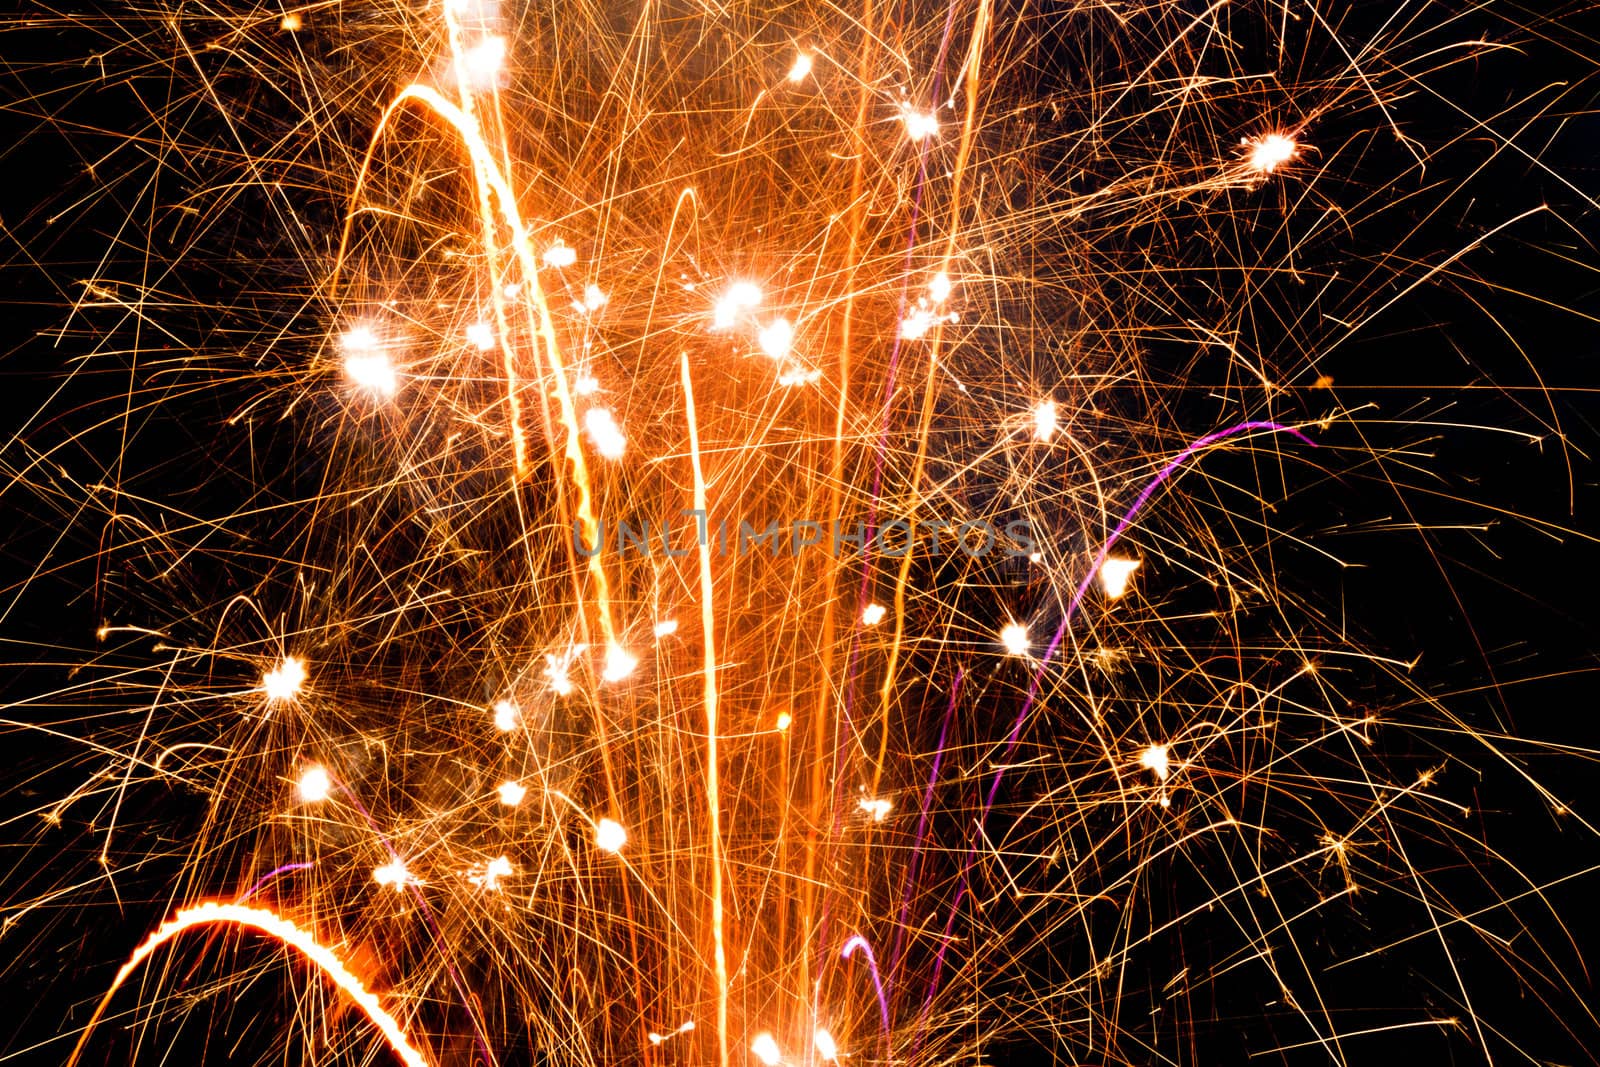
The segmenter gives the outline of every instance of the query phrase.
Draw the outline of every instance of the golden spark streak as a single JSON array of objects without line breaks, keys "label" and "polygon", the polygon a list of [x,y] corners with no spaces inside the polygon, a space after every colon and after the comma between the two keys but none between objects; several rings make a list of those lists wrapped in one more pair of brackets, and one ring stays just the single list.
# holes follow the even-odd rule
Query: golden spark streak
[{"label": "golden spark streak", "polygon": [[[709,538],[701,538],[699,546],[699,565],[704,656],[705,708],[707,731],[707,768],[706,791],[710,825],[710,862],[712,870],[712,930],[715,970],[718,989],[718,1026],[719,1060],[721,1067],[729,1067],[728,1032],[729,983],[724,936],[724,913],[718,765],[718,699]],[[698,427],[688,357],[685,353],[681,358],[681,372],[690,442],[694,505],[702,514],[708,514],[705,480],[701,463]]]},{"label": "golden spark streak", "polygon": [[75,1066],[89,1037],[113,995],[142,962],[163,945],[189,929],[212,923],[224,923],[260,931],[297,950],[312,962],[355,1002],[384,1035],[390,1046],[408,1067],[429,1067],[428,1061],[410,1042],[397,1021],[381,1005],[378,998],[343,963],[334,952],[321,944],[310,934],[270,910],[220,902],[207,902],[178,912],[174,918],[156,929],[121,968],[84,1029],[67,1063],[67,1067]]}]

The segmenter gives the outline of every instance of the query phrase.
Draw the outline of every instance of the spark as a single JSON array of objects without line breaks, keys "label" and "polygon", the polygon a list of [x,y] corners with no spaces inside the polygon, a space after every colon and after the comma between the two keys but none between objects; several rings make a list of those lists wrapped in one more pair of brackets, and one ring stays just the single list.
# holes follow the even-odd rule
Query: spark
[{"label": "spark", "polygon": [[601,408],[592,408],[585,414],[585,426],[591,441],[603,457],[610,459],[620,459],[625,452],[626,442],[609,409]]},{"label": "spark", "polygon": [[1140,758],[1141,766],[1153,772],[1160,781],[1166,781],[1170,773],[1170,759],[1168,745],[1151,745],[1142,751]]},{"label": "spark", "polygon": [[793,720],[791,713],[785,711],[778,714],[775,721],[775,727],[777,731],[782,732],[787,731]]},{"label": "spark", "polygon": [[607,682],[621,681],[631,675],[637,666],[639,660],[620,645],[612,645],[607,650],[602,676],[603,680]]},{"label": "spark", "polygon": [[948,299],[952,292],[952,283],[947,273],[941,271],[935,274],[929,282],[929,297],[934,304],[942,303]]},{"label": "spark", "polygon": [[776,1067],[782,1060],[780,1049],[772,1033],[763,1031],[756,1035],[751,1046],[751,1051],[761,1062],[769,1067]]},{"label": "spark", "polygon": [[569,267],[576,263],[577,255],[575,250],[558,239],[554,244],[545,251],[542,257],[543,263],[547,266],[558,269]]},{"label": "spark", "polygon": [[653,629],[653,634],[657,639],[669,636],[676,633],[679,627],[679,622],[675,619],[668,619],[657,623]]},{"label": "spark", "polygon": [[460,60],[461,71],[464,79],[475,87],[482,89],[491,88],[504,67],[507,53],[507,41],[498,35],[487,37],[463,53]]},{"label": "spark", "polygon": [[1121,558],[1108,558],[1102,563],[1099,574],[1102,590],[1108,598],[1117,599],[1125,595],[1128,589],[1132,574],[1140,565],[1141,561]]},{"label": "spark", "polygon": [[320,765],[312,765],[303,772],[298,782],[298,791],[301,799],[308,803],[316,803],[327,799],[331,791],[331,780],[327,770]]},{"label": "spark", "polygon": [[298,696],[307,678],[307,671],[302,660],[293,656],[287,656],[274,668],[264,673],[262,681],[262,688],[267,699],[271,701],[288,701]]},{"label": "spark", "polygon": [[908,102],[901,102],[900,107],[900,114],[907,136],[914,144],[938,135],[939,123],[936,113],[932,111],[919,111]]},{"label": "spark", "polygon": [[1034,438],[1040,441],[1049,441],[1058,428],[1058,410],[1054,399],[1045,399],[1035,406],[1033,412]]},{"label": "spark", "polygon": [[469,326],[466,331],[467,340],[480,351],[488,351],[495,346],[494,330],[488,323],[478,322]]},{"label": "spark", "polygon": [[797,54],[787,74],[787,80],[792,83],[800,83],[810,74],[813,68],[813,60],[810,54],[802,51]]},{"label": "spark", "polygon": [[794,336],[794,329],[788,319],[780,317],[761,329],[758,336],[758,343],[765,354],[776,360],[781,360],[788,356],[791,350]]},{"label": "spark", "polygon": [[874,603],[868,605],[863,612],[862,619],[863,624],[870,627],[878,625],[886,617],[886,608],[881,605]]},{"label": "spark", "polygon": [[591,283],[586,286],[582,306],[582,310],[589,312],[597,311],[607,303],[609,297],[598,285]]},{"label": "spark", "polygon": [[384,396],[392,396],[398,391],[398,382],[395,370],[388,357],[382,350],[378,337],[371,327],[357,326],[344,333],[340,340],[345,357],[343,366],[347,377],[357,386]]},{"label": "spark", "polygon": [[377,884],[399,891],[409,886],[419,884],[410,873],[402,860],[395,858],[390,862],[374,869],[374,879]]},{"label": "spark", "polygon": [[489,891],[497,891],[501,890],[500,879],[512,876],[515,868],[507,856],[502,855],[484,864],[476,866],[468,876],[468,882]]},{"label": "spark", "polygon": [[615,821],[609,818],[602,818],[597,823],[595,829],[595,844],[600,850],[614,854],[619,852],[627,842],[628,838],[625,828]]},{"label": "spark", "polygon": [[1263,174],[1272,174],[1276,168],[1294,158],[1298,151],[1298,144],[1292,137],[1279,133],[1271,133],[1253,140],[1247,139],[1242,143],[1249,150],[1248,163],[1250,169]]},{"label": "spark", "polygon": [[527,793],[527,789],[519,783],[514,781],[508,781],[501,784],[497,790],[500,803],[506,806],[515,807],[520,805]]},{"label": "spark", "polygon": [[508,732],[516,729],[520,722],[521,717],[519,706],[509,699],[502,699],[493,705],[493,723],[496,729],[503,732]]},{"label": "spark", "polygon": [[819,1058],[826,1062],[834,1062],[838,1056],[838,1048],[834,1038],[827,1029],[819,1027],[813,1033],[813,1044]]},{"label": "spark", "polygon": [[747,281],[741,281],[733,284],[714,306],[712,330],[724,330],[732,327],[742,314],[760,305],[763,295],[759,286]]},{"label": "spark", "polygon": [[1008,655],[1020,657],[1028,653],[1030,646],[1030,638],[1027,626],[1023,624],[1014,622],[1005,626],[1000,633],[1000,641]]},{"label": "spark", "polygon": [[695,1022],[689,1020],[680,1025],[677,1029],[666,1035],[653,1031],[648,1033],[647,1037],[652,1045],[658,1045],[675,1036],[695,1030]]},{"label": "spark", "polygon": [[283,16],[279,27],[286,32],[297,32],[302,28],[303,24],[302,17],[297,13],[291,12]]},{"label": "spark", "polygon": [[874,822],[883,822],[891,811],[892,805],[890,801],[883,799],[869,798],[863,797],[858,800],[858,807],[869,814]]}]

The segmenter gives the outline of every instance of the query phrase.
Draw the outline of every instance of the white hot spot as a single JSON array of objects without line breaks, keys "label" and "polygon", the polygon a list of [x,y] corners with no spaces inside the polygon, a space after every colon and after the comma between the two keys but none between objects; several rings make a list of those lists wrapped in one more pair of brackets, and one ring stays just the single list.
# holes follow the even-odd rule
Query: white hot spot
[{"label": "white hot spot", "polygon": [[554,268],[563,268],[571,266],[576,262],[577,252],[559,239],[543,254],[542,259],[545,265]]},{"label": "white hot spot", "polygon": [[819,1058],[826,1062],[836,1061],[838,1056],[838,1049],[834,1038],[827,1029],[818,1027],[815,1031],[813,1037],[813,1044]]},{"label": "white hot spot", "polygon": [[1000,642],[1008,654],[1014,656],[1025,656],[1030,648],[1030,639],[1027,626],[1020,623],[1011,623],[1004,627],[1000,634]]},{"label": "white hot spot", "polygon": [[763,295],[759,286],[747,281],[741,281],[733,284],[714,306],[712,326],[712,330],[722,330],[730,328],[737,322],[740,315],[760,305]]},{"label": "white hot spot", "polygon": [[617,822],[608,818],[603,818],[598,821],[595,830],[595,843],[597,848],[609,853],[618,853],[627,842],[628,836],[625,829]]},{"label": "white hot spot", "polygon": [[264,673],[262,680],[262,688],[267,699],[274,701],[284,701],[293,699],[298,695],[307,679],[307,673],[303,661],[296,657],[287,656],[275,668]]},{"label": "white hot spot", "polygon": [[869,814],[874,822],[883,822],[892,808],[891,802],[883,799],[862,797],[858,802],[858,808]]},{"label": "white hot spot", "polygon": [[1126,595],[1133,572],[1140,566],[1140,561],[1116,558],[1107,558],[1101,567],[1099,574],[1100,582],[1105,595],[1113,600]]},{"label": "white hot spot", "polygon": [[313,765],[303,772],[298,782],[298,790],[301,800],[310,803],[320,802],[327,799],[331,791],[331,780],[326,770],[321,765]]},{"label": "white hot spot", "polygon": [[504,67],[507,51],[507,44],[504,38],[499,36],[489,36],[464,52],[460,60],[462,76],[476,87],[485,88],[492,86]]},{"label": "white hot spot", "polygon": [[919,308],[910,312],[900,324],[900,334],[903,339],[910,340],[916,340],[922,338],[937,323],[937,318],[929,309]]},{"label": "white hot spot", "polygon": [[862,621],[865,626],[876,626],[886,617],[886,610],[884,606],[874,603],[867,606],[863,613]]},{"label": "white hot spot", "polygon": [[804,367],[791,365],[781,373],[778,379],[778,385],[785,388],[809,385],[816,383],[821,377],[821,371],[817,369],[808,369]]},{"label": "white hot spot", "polygon": [[1168,745],[1151,745],[1140,754],[1140,762],[1141,766],[1153,772],[1159,780],[1166,781],[1170,773],[1170,759]]},{"label": "white hot spot", "polygon": [[610,410],[603,408],[590,408],[585,415],[585,428],[593,444],[603,457],[610,459],[620,459],[625,452],[626,442]]},{"label": "white hot spot", "polygon": [[669,636],[677,632],[679,625],[676,619],[669,619],[659,622],[654,626],[653,631],[654,636],[658,638]]},{"label": "white hot spot", "polygon": [[937,135],[939,127],[937,116],[933,111],[918,111],[907,102],[902,102],[900,106],[901,116],[908,137],[914,144]]},{"label": "white hot spot", "polygon": [[514,872],[513,865],[507,856],[502,855],[490,861],[486,864],[475,867],[468,877],[468,882],[487,890],[496,891],[500,889],[500,879],[511,876]]},{"label": "white hot spot", "polygon": [[398,389],[398,379],[394,369],[387,356],[378,353],[363,355],[348,355],[344,361],[344,371],[351,382],[361,388],[386,397],[394,395]]},{"label": "white hot spot", "polygon": [[1041,441],[1049,441],[1058,428],[1058,411],[1057,406],[1053,399],[1044,399],[1033,409],[1034,438]]},{"label": "white hot spot", "polygon": [[416,882],[407,869],[403,861],[397,858],[388,863],[374,869],[374,880],[381,886],[389,887],[399,891]]},{"label": "white hot spot", "polygon": [[638,659],[619,645],[611,645],[607,650],[601,678],[607,682],[616,682],[626,678],[632,674],[638,663]]},{"label": "white hot spot", "polygon": [[292,12],[283,16],[280,25],[281,29],[287,32],[297,32],[302,28],[303,24],[302,17],[297,13]]},{"label": "white hot spot", "polygon": [[778,714],[775,721],[775,727],[780,733],[786,731],[792,723],[792,714],[786,711]]},{"label": "white hot spot", "polygon": [[948,275],[942,271],[934,275],[929,284],[929,296],[934,303],[941,303],[948,299],[952,292],[952,283]]},{"label": "white hot spot", "polygon": [[808,53],[798,52],[787,74],[787,79],[792,83],[800,83],[810,74],[813,68],[813,59]]},{"label": "white hot spot", "polygon": [[501,784],[497,790],[500,803],[509,807],[519,806],[526,795],[527,789],[519,783],[514,781],[508,781]]},{"label": "white hot spot", "polygon": [[608,295],[597,285],[592,283],[586,286],[583,301],[583,307],[585,311],[593,312],[604,306],[608,300]]},{"label": "white hot spot", "polygon": [[573,692],[574,687],[570,677],[570,668],[573,657],[583,651],[583,646],[579,646],[562,655],[546,654],[546,667],[543,673],[549,680],[550,689],[558,696],[567,696]]},{"label": "white hot spot", "polygon": [[785,318],[780,317],[759,331],[758,342],[763,352],[774,360],[781,360],[789,354],[792,348],[794,336],[794,326]]},{"label": "white hot spot", "polygon": [[782,1061],[781,1052],[772,1034],[768,1032],[760,1032],[754,1039],[750,1050],[761,1062],[769,1067],[775,1067]]},{"label": "white hot spot", "polygon": [[1242,144],[1249,149],[1248,164],[1251,169],[1261,174],[1271,174],[1279,166],[1294,158],[1298,151],[1297,142],[1291,137],[1278,133],[1273,133],[1251,140],[1247,139]]},{"label": "white hot spot", "polygon": [[508,732],[515,729],[520,721],[520,709],[515,703],[508,699],[504,699],[497,702],[492,708],[494,727],[503,732]]},{"label": "white hot spot", "polygon": [[487,351],[494,347],[495,339],[493,328],[487,322],[478,322],[469,326],[466,331],[467,340],[481,351]]},{"label": "white hot spot", "polygon": [[599,391],[600,385],[597,379],[592,375],[585,373],[579,375],[574,382],[573,389],[574,394],[580,396],[589,396]]}]

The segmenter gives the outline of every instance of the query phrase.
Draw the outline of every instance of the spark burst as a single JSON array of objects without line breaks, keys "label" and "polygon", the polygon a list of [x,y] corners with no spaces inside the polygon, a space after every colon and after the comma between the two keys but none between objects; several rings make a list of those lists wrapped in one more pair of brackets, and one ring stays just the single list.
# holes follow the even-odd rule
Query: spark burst
[{"label": "spark burst", "polygon": [[[1521,768],[1513,733],[1476,727],[1385,651],[1366,648],[1327,609],[1338,527],[1279,522],[1276,509],[1369,468],[1390,484],[1412,451],[1373,443],[1393,425],[1336,393],[1326,369],[1404,294],[1468,280],[1460,261],[1547,207],[1508,216],[1458,244],[1419,249],[1370,190],[1403,186],[1420,221],[1467,209],[1473,188],[1455,150],[1476,139],[1542,164],[1529,115],[1525,127],[1464,114],[1437,145],[1408,136],[1406,108],[1446,100],[1456,71],[1557,35],[1563,22],[1497,3],[1343,12],[1330,2],[885,6],[673,4],[602,11],[479,0],[377,0],[240,12],[196,3],[42,22],[99,36],[86,90],[166,79],[183,93],[125,129],[75,129],[150,185],[112,184],[83,199],[143,206],[77,292],[55,343],[90,368],[80,408],[49,403],[5,454],[10,491],[58,513],[108,620],[67,681],[8,706],[17,729],[83,745],[52,768],[29,872],[6,876],[6,931],[60,906],[157,899],[142,870],[174,862],[173,918],[123,933],[132,951],[88,1022],[59,1027],[89,1057],[112,997],[137,998],[139,1043],[182,1030],[189,1007],[270,972],[295,1011],[258,1015],[297,1034],[310,1062],[365,1061],[371,1034],[334,1034],[348,1001],[405,1063],[949,1063],[1047,1052],[1064,1063],[1361,1062],[1422,1031],[1440,1056],[1523,1052],[1492,996],[1452,962],[1466,938],[1546,999],[1547,1015],[1589,1035],[1576,966],[1513,946],[1532,899],[1595,865],[1593,827]],[[1471,771],[1505,770],[1582,831],[1568,864],[1533,876],[1468,829]],[[227,951],[117,993],[152,953],[192,927],[220,924],[262,931],[314,963],[341,1000],[306,993],[303,975]],[[172,427],[202,442],[199,495],[170,466]],[[1391,959],[1427,983],[1427,996],[1362,988]],[[1481,876],[1457,898],[1434,875],[1452,864]],[[599,551],[622,521],[645,531],[629,550]],[[17,107],[53,123],[55,97],[36,89]],[[50,548],[17,595],[51,590]],[[193,831],[151,842],[168,805]],[[93,841],[89,874],[59,838]],[[1252,1005],[1248,1026],[1220,1016],[1219,1003]],[[770,552],[739,547],[776,521]]]}]

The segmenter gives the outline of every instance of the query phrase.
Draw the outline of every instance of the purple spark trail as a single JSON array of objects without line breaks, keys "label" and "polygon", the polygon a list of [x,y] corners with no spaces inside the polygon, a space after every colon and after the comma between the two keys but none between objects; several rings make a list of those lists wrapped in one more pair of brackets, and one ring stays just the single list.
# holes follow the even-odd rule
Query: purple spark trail
[{"label": "purple spark trail", "polygon": [[874,983],[879,1006],[884,1039],[887,1040],[890,1027],[889,1012],[884,988],[872,948],[863,936],[855,934],[844,944],[841,954],[842,958],[849,959],[857,949],[862,950],[865,954]]},{"label": "purple spark trail", "polygon": [[242,903],[250,898],[266,884],[283,874],[311,868],[315,864],[308,862],[286,864],[278,867],[259,878],[247,891],[237,898],[236,903]]}]

